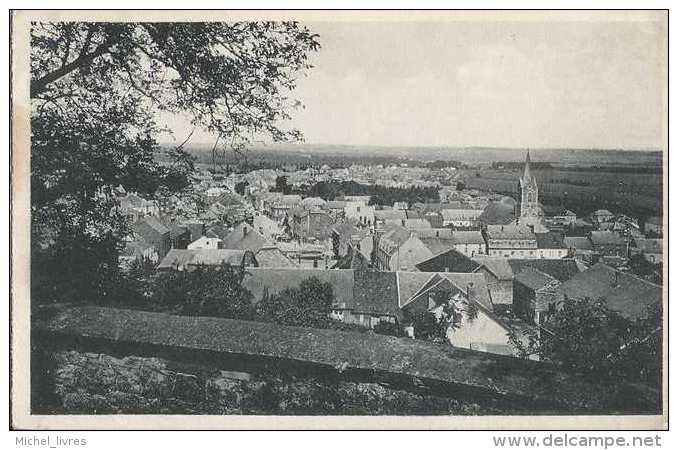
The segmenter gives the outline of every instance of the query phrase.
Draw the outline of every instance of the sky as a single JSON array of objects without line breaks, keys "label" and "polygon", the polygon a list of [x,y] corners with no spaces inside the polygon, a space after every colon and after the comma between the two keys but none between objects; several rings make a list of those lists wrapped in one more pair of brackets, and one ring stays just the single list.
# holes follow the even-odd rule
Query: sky
[{"label": "sky", "polygon": [[[491,146],[496,147],[661,149],[663,145],[664,102],[666,77],[665,32],[663,21],[482,21],[343,22],[304,22],[306,26],[320,35],[321,50],[311,58],[314,68],[300,80],[293,96],[303,102],[305,109],[294,112],[291,125],[302,130],[307,143],[391,146]],[[192,142],[213,142],[213,137],[198,131]],[[180,119],[171,119],[169,124],[179,132],[188,127]]]}]

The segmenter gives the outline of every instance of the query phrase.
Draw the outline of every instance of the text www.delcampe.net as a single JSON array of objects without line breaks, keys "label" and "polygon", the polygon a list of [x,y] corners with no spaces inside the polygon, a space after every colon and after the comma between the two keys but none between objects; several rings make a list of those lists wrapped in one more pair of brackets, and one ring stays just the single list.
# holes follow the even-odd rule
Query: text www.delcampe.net
[{"label": "text www.delcampe.net", "polygon": [[615,447],[662,447],[661,435],[647,436],[635,436],[631,437],[619,436],[590,436],[563,434],[548,434],[544,436],[529,436],[525,435],[511,436],[492,436],[493,442],[495,447],[590,447],[597,447],[605,449]]}]

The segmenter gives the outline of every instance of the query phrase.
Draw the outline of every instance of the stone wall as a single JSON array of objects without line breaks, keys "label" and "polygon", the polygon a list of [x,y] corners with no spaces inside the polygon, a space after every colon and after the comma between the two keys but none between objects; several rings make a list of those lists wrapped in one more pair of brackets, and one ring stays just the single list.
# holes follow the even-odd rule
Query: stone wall
[{"label": "stone wall", "polygon": [[104,354],[69,350],[54,353],[54,396],[50,405],[44,404],[38,408],[41,412],[103,414],[119,413],[172,414],[367,414],[457,414],[502,413],[499,408],[430,395],[423,395],[390,388],[381,384],[311,378],[285,377],[281,374],[256,374],[219,370],[152,357],[130,356],[119,358]]}]

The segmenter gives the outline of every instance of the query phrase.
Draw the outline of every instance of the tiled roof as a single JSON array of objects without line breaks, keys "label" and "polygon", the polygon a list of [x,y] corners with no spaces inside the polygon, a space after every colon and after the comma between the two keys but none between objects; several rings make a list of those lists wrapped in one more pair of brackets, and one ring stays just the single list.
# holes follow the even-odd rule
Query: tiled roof
[{"label": "tiled roof", "polygon": [[385,314],[401,318],[401,312],[398,303],[398,289],[396,273],[392,272],[360,271],[355,271],[354,276],[355,282],[353,302],[345,305],[356,312]]},{"label": "tiled roof", "polygon": [[531,231],[529,227],[525,225],[513,224],[508,225],[487,225],[487,231],[488,239],[505,240],[536,240],[535,234]]},{"label": "tiled roof", "polygon": [[557,282],[557,280],[551,276],[545,273],[531,267],[527,267],[520,272],[516,274],[514,280],[535,291],[553,282]]},{"label": "tiled roof", "polygon": [[512,280],[514,274],[508,259],[501,257],[477,256],[472,259],[484,267],[496,277],[500,280]]},{"label": "tiled roof", "polygon": [[221,246],[225,249],[250,250],[256,253],[260,249],[267,244],[267,240],[251,226],[243,221],[235,227],[231,232],[224,237]]},{"label": "tiled roof", "polygon": [[616,233],[611,231],[591,231],[591,240],[594,245],[609,245],[622,246],[626,244],[625,240],[620,236]]},{"label": "tiled roof", "polygon": [[593,299],[605,298],[609,308],[618,312],[628,318],[634,319],[645,316],[648,305],[661,304],[662,300],[662,290],[661,286],[653,284],[627,273],[618,271],[602,263],[599,263],[576,275],[561,285],[558,290],[566,297],[578,299],[586,297]]},{"label": "tiled roof", "polygon": [[405,211],[401,210],[394,210],[374,210],[374,217],[379,220],[403,220],[407,219],[407,215]]},{"label": "tiled roof", "polygon": [[594,250],[591,241],[586,237],[564,237],[564,243],[567,248],[573,248],[577,250]]},{"label": "tiled roof", "polygon": [[275,246],[265,246],[258,251],[255,256],[258,263],[258,267],[265,268],[283,268],[287,267],[291,268],[298,267],[296,263],[286,256]]},{"label": "tiled roof", "polygon": [[219,265],[223,263],[227,263],[233,265],[240,265],[246,252],[241,250],[207,249],[171,249],[158,266],[158,269],[165,269],[182,268],[187,266],[206,265]]},{"label": "tiled roof", "polygon": [[545,273],[562,282],[568,280],[578,274],[580,271],[575,260],[568,258],[561,259],[509,259],[508,262],[515,275],[529,267]]},{"label": "tiled roof", "polygon": [[562,249],[566,248],[566,247],[563,241],[563,235],[558,232],[548,232],[546,233],[536,233],[537,244],[538,248],[543,249]]},{"label": "tiled roof", "polygon": [[458,272],[469,273],[473,272],[479,267],[478,263],[469,258],[465,255],[453,249],[451,249],[416,265],[417,269],[423,272]]}]

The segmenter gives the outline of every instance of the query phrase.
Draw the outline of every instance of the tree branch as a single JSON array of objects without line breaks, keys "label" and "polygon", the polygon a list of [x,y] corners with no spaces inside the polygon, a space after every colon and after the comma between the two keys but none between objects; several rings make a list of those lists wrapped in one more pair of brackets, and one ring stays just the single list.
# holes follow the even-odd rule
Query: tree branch
[{"label": "tree branch", "polygon": [[42,93],[47,90],[47,86],[51,83],[59,79],[77,69],[91,62],[98,57],[109,52],[114,43],[114,42],[108,39],[103,43],[94,49],[91,53],[82,53],[74,60],[70,63],[63,66],[49,73],[38,79],[31,81],[31,87],[30,92],[31,98],[35,98]]}]

